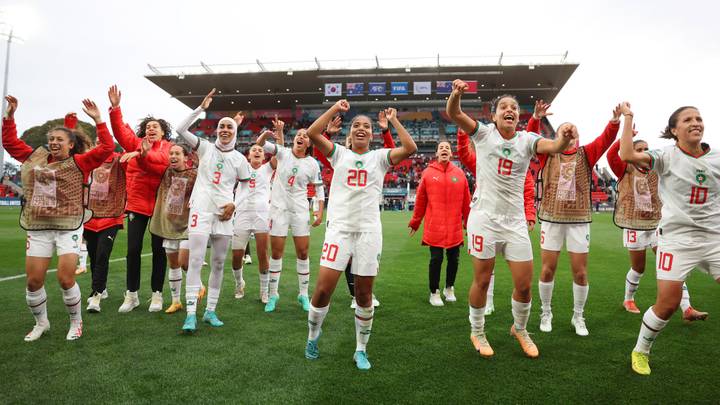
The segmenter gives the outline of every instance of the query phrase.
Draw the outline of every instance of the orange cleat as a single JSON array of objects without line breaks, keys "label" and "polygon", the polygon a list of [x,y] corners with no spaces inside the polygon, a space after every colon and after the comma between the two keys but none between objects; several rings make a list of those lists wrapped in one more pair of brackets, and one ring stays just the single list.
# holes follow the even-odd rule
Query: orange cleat
[{"label": "orange cleat", "polygon": [[627,312],[638,314],[641,312],[637,306],[636,305],[634,300],[626,300],[623,302],[623,306]]},{"label": "orange cleat", "polygon": [[206,287],[203,285],[202,284],[199,292],[198,295],[198,303],[200,303],[205,296],[206,294]]},{"label": "orange cleat", "polygon": [[470,339],[475,349],[482,357],[489,358],[493,356],[494,352],[487,339],[485,333],[481,333],[477,334],[471,333]]},{"label": "orange cleat", "polygon": [[510,330],[510,334],[514,336],[518,341],[526,356],[530,358],[536,358],[540,355],[537,347],[531,339],[527,330],[523,330],[517,331],[513,324]]},{"label": "orange cleat", "polygon": [[706,320],[709,314],[705,312],[698,311],[692,307],[688,307],[683,313],[682,317],[684,321],[689,322],[697,321],[698,320],[702,320],[702,321]]}]

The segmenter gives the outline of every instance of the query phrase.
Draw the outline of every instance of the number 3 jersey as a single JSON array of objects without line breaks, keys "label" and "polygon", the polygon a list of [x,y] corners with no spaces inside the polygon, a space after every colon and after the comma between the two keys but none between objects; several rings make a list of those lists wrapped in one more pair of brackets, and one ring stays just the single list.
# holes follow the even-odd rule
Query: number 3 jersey
[{"label": "number 3 jersey", "polygon": [[320,167],[317,161],[311,156],[299,158],[294,155],[291,148],[265,142],[264,148],[266,152],[275,154],[278,162],[272,186],[271,197],[271,205],[272,209],[286,210],[293,213],[308,213],[310,207],[307,198],[307,184],[322,184]]},{"label": "number 3 jersey", "polygon": [[535,156],[537,142],[541,139],[538,135],[524,131],[517,131],[512,139],[504,139],[496,128],[494,124],[486,125],[477,121],[477,129],[471,136],[476,148],[476,187],[470,205],[473,210],[482,211],[493,216],[504,216],[510,218],[525,218],[524,213],[523,191],[525,179],[531,158]]},{"label": "number 3 jersey", "polygon": [[233,193],[236,182],[248,180],[250,167],[245,156],[235,150],[224,152],[220,150],[213,144],[200,138],[196,149],[199,157],[199,166],[197,172],[197,176],[190,202],[192,208],[197,211],[220,214],[224,205],[234,202]]},{"label": "number 3 jersey", "polygon": [[384,179],[386,173],[392,165],[389,159],[390,149],[384,148],[369,151],[363,154],[358,154],[338,144],[333,144],[333,149],[327,158],[334,170],[330,188],[327,219],[327,228],[350,232],[379,232],[381,227],[379,203],[381,199]]},{"label": "number 3 jersey", "polygon": [[686,153],[676,145],[668,146],[664,148],[647,152],[651,158],[651,169],[656,171],[659,177],[659,194],[663,204],[659,226],[661,235],[675,239],[686,234],[699,231],[716,234],[720,234],[720,197],[719,193],[720,179],[720,154],[716,151],[703,144],[707,148],[702,156],[695,157]]}]

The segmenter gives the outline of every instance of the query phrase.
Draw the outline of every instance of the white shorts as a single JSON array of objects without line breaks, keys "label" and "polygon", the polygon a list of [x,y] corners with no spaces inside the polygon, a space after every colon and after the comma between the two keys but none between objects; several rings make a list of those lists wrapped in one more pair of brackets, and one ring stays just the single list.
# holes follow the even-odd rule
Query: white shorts
[{"label": "white shorts", "polygon": [[566,248],[568,252],[577,253],[588,253],[590,241],[590,223],[576,224],[564,224],[548,222],[542,222],[541,229],[540,245],[543,250],[556,251],[558,252],[562,250],[563,244],[566,244]]},{"label": "white shorts", "polygon": [[351,274],[362,276],[377,276],[382,248],[382,232],[348,232],[330,229],[326,229],[326,232],[320,261],[320,265],[338,271],[344,271],[352,257]]},{"label": "white shorts", "polygon": [[298,213],[294,213],[286,210],[282,210],[271,208],[270,215],[270,236],[288,237],[288,230],[292,230],[292,235],[297,237],[310,235],[309,212]]},{"label": "white shorts", "polygon": [[187,239],[183,240],[176,240],[164,239],[162,245],[165,249],[167,253],[175,253],[182,249],[187,251],[189,248],[189,244]]},{"label": "white shorts", "polygon": [[657,230],[635,230],[623,229],[623,244],[629,251],[643,251],[657,247]]},{"label": "white shorts", "polygon": [[658,247],[656,257],[656,278],[659,280],[680,281],[684,281],[692,270],[696,267],[700,270],[711,275],[716,280],[720,282],[720,243],[712,238],[703,237],[699,238],[688,238],[682,242],[665,238],[661,235],[658,239]]},{"label": "white shorts", "polygon": [[54,231],[50,230],[42,231],[27,231],[26,252],[26,256],[35,257],[52,258],[55,251],[58,256],[69,254],[80,254],[80,245],[82,241],[83,229],[82,225],[79,229],[70,231]]},{"label": "white shorts", "polygon": [[210,235],[233,236],[233,223],[232,219],[221,221],[219,215],[214,213],[194,211],[192,209],[189,214],[188,225],[188,234],[205,234]]},{"label": "white shorts", "polygon": [[467,223],[468,249],[469,254],[480,259],[488,259],[493,258],[501,252],[507,261],[529,261],[533,259],[532,247],[528,233],[525,218],[513,219],[492,218],[483,211],[471,210]]},{"label": "white shorts", "polygon": [[236,213],[234,220],[234,233],[238,235],[240,231],[247,231],[261,233],[268,233],[270,228],[269,211],[244,211]]}]

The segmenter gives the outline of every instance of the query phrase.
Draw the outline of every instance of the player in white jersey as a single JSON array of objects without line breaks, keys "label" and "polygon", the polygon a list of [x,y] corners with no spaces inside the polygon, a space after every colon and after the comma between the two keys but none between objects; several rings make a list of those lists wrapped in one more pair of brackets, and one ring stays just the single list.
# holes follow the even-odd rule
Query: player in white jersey
[{"label": "player in white jersey", "polygon": [[656,259],[657,295],[655,304],[645,312],[636,345],[631,355],[631,363],[634,371],[642,375],[650,374],[649,353],[653,343],[681,302],[683,283],[695,266],[709,274],[720,283],[720,187],[720,154],[702,141],[704,130],[704,124],[698,109],[688,106],[677,109],[670,117],[663,138],[674,139],[676,144],[648,152],[636,152],[633,148],[633,113],[628,102],[622,104],[622,113],[625,119],[619,154],[622,161],[649,168],[657,173],[659,180],[659,193],[663,204],[658,231],[658,239]]},{"label": "player in white jersey", "polygon": [[527,356],[536,358],[540,353],[526,330],[531,306],[531,284],[533,268],[533,255],[524,214],[523,195],[525,177],[531,158],[537,154],[558,153],[565,149],[576,133],[570,124],[554,141],[523,131],[516,131],[520,112],[518,103],[513,96],[505,95],[496,98],[492,104],[493,123],[487,125],[473,119],[461,110],[460,99],[468,85],[461,80],[454,80],[452,93],[448,100],[446,110],[451,119],[464,131],[470,134],[476,149],[476,188],[471,203],[471,209],[467,225],[468,245],[474,268],[474,276],[469,295],[469,318],[471,325],[471,340],[476,350],[484,357],[490,357],[494,354],[484,332],[486,295],[495,260],[496,252],[503,252],[513,278],[512,310],[514,323],[510,331],[516,338]]},{"label": "player in white jersey", "polygon": [[309,211],[310,207],[307,197],[307,184],[315,184],[319,203],[319,210],[313,214],[315,219],[311,226],[316,227],[321,223],[324,200],[324,192],[319,163],[312,156],[311,142],[305,129],[298,129],[294,138],[292,147],[288,148],[283,145],[282,130],[283,122],[275,120],[277,144],[266,142],[266,136],[261,136],[256,143],[263,147],[265,152],[273,154],[278,162],[272,186],[270,202],[270,227],[271,257],[269,263],[269,298],[264,312],[273,312],[276,308],[279,298],[278,287],[282,269],[282,261],[287,235],[291,229],[296,253],[296,270],[298,277],[299,293],[296,299],[306,312],[310,309],[308,294],[310,271],[308,253],[310,236]]},{"label": "player in white jersey", "polygon": [[244,155],[234,149],[236,141],[237,124],[232,118],[226,117],[220,119],[216,132],[217,138],[214,144],[199,138],[190,132],[189,128],[199,115],[209,107],[216,89],[213,89],[204,99],[200,106],[191,113],[177,128],[179,135],[198,152],[199,162],[196,180],[190,201],[190,211],[188,228],[189,262],[186,289],[186,307],[187,315],[182,330],[187,333],[193,333],[197,327],[196,315],[198,295],[201,286],[200,277],[209,238],[212,246],[211,272],[208,284],[208,295],[203,320],[213,326],[222,326],[223,322],[219,320],[215,312],[221,288],[225,259],[233,233],[232,215],[235,209],[233,193],[237,181],[247,181],[250,175],[248,162]]},{"label": "player in white jersey", "polygon": [[371,366],[366,353],[366,346],[370,336],[373,321],[374,309],[372,301],[372,286],[378,270],[382,247],[382,229],[378,202],[382,192],[384,177],[389,168],[416,152],[417,146],[398,119],[396,110],[391,108],[385,110],[387,119],[397,131],[401,146],[391,149],[384,148],[373,150],[368,149],[372,138],[372,122],[367,116],[359,115],[352,120],[350,130],[352,150],[331,142],[322,135],[323,130],[335,115],[349,111],[349,103],[345,100],[340,100],[314,122],[308,130],[308,134],[320,152],[327,157],[334,170],[331,185],[325,237],[317,282],[308,316],[309,332],[305,352],[306,359],[316,359],[319,355],[318,343],[323,321],[328,311],[331,297],[339,279],[343,273],[349,260],[352,259],[351,270],[355,277],[355,296],[357,304],[355,311],[356,348],[353,358],[359,370],[368,370]]}]

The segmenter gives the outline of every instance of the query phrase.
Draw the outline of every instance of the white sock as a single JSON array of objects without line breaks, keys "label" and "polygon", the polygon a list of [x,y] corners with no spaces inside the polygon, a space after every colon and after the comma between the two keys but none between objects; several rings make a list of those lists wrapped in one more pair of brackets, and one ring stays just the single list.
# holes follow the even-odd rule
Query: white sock
[{"label": "white sock", "polygon": [[299,294],[301,295],[308,296],[308,289],[310,277],[310,267],[309,258],[304,260],[296,259],[296,269],[298,276]]},{"label": "white sock", "polygon": [[687,310],[687,309],[691,307],[689,291],[688,290],[686,283],[683,283],[682,290],[682,296],[680,304],[680,306],[683,312]]},{"label": "white sock", "polygon": [[211,272],[208,283],[207,294],[206,310],[211,311],[215,311],[218,303],[222,285],[223,273],[222,269],[211,269]]},{"label": "white sock", "polygon": [[197,311],[197,304],[200,287],[196,286],[194,287],[189,285],[190,281],[188,279],[188,283],[186,286],[186,311],[187,315],[195,315]]},{"label": "white sock", "polygon": [[278,287],[282,269],[282,258],[277,259],[269,258],[269,295],[272,296],[278,295]]},{"label": "white sock", "polygon": [[79,266],[84,269],[86,266],[88,254],[87,246],[86,243],[81,243],[80,247],[79,262]]},{"label": "white sock", "polygon": [[185,297],[186,297],[186,311],[187,315],[196,315],[198,296],[202,285],[201,280],[201,272],[207,248],[207,244],[209,236],[202,234],[191,234],[188,236],[189,248],[189,264],[187,274]]},{"label": "white sock", "polygon": [[626,276],[625,291],[625,300],[634,300],[635,293],[638,289],[640,280],[644,273],[638,273],[632,268],[630,268]]},{"label": "white sock", "polygon": [[170,268],[168,277],[172,300],[174,302],[180,302],[180,297],[182,285],[182,268]]},{"label": "white sock", "polygon": [[222,285],[224,269],[224,264],[231,238],[227,236],[213,235],[211,239],[212,250],[210,268],[211,266],[211,271],[208,283],[208,292],[206,310],[211,311],[215,311],[219,298]]},{"label": "white sock", "polygon": [[264,293],[268,293],[269,285],[269,272],[266,268],[264,273],[259,273],[260,285],[260,290],[261,294]]},{"label": "white sock", "polygon": [[493,297],[494,291],[494,280],[495,276],[493,271],[491,274],[486,296],[486,307],[492,305],[494,305]]},{"label": "white sock", "polygon": [[366,346],[370,336],[373,322],[374,308],[373,306],[367,307],[362,307],[358,306],[355,311],[356,348],[356,351],[366,351]]},{"label": "white sock", "polygon": [[243,279],[243,267],[240,267],[240,269],[233,269],[233,273],[236,285],[238,285],[238,286],[242,283]]},{"label": "white sock", "polygon": [[553,292],[554,284],[554,279],[553,281],[547,282],[539,281],[539,293],[541,300],[541,310],[544,312],[551,312],[551,304]]},{"label": "white sock", "polygon": [[29,308],[35,319],[37,325],[44,325],[48,324],[47,311],[47,297],[46,292],[43,285],[39,290],[32,292],[26,289],[26,301]]},{"label": "white sock", "polygon": [[63,300],[66,306],[66,308],[70,317],[71,321],[82,321],[81,308],[81,292],[79,287],[76,282],[72,287],[66,290],[64,288],[62,291]]},{"label": "white sock", "polygon": [[636,345],[634,351],[642,353],[649,354],[651,348],[657,336],[660,332],[667,324],[670,320],[662,320],[655,314],[652,307],[650,307],[643,316],[642,322]]},{"label": "white sock", "polygon": [[485,307],[476,308],[469,304],[469,319],[471,326],[471,333],[476,334],[484,333],[485,313]]},{"label": "white sock", "polygon": [[512,315],[513,315],[514,325],[516,330],[522,330],[526,329],[527,323],[530,315],[531,307],[531,302],[525,303],[521,302],[511,299]]},{"label": "white sock", "polygon": [[582,286],[577,284],[574,281],[573,284],[574,311],[576,317],[577,316],[582,317],[584,311],[584,307],[586,303],[589,289],[589,285]]},{"label": "white sock", "polygon": [[309,331],[308,336],[308,340],[313,340],[317,339],[320,333],[322,326],[324,320],[329,310],[329,305],[324,307],[318,308],[311,305],[308,315],[308,325]]}]

